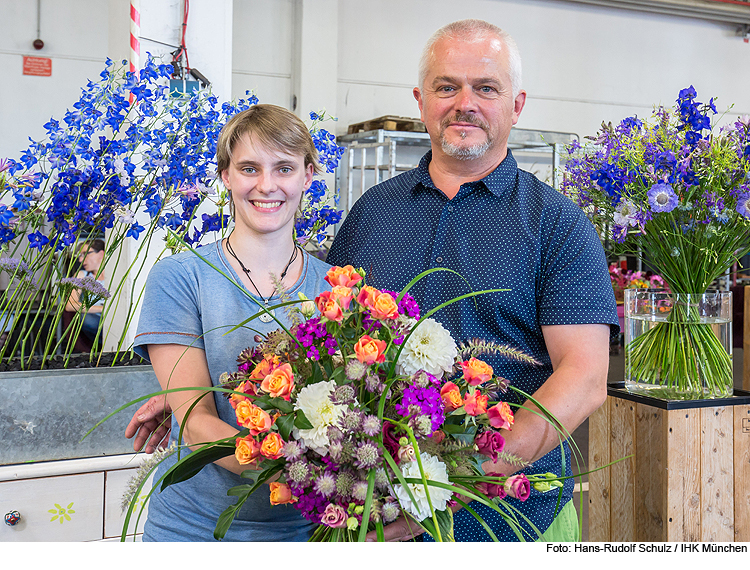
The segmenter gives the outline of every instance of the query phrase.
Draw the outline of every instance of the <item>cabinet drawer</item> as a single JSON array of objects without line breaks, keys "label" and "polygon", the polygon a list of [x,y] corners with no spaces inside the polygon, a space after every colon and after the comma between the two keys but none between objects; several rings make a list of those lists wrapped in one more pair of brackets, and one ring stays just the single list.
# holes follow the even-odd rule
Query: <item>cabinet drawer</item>
[{"label": "cabinet drawer", "polygon": [[0,525],[0,542],[51,541],[81,541],[100,540],[102,536],[104,509],[104,472],[90,473],[0,482],[0,515],[15,510],[21,514],[21,520],[16,526]]},{"label": "cabinet drawer", "polygon": [[[122,500],[130,480],[136,473],[138,469],[124,469],[120,470],[106,471],[105,477],[104,538],[120,538],[127,511],[122,511]],[[147,503],[145,504],[145,499],[151,488],[153,473],[141,491],[140,498],[136,498],[136,505],[131,516],[127,533],[129,537],[128,541],[132,540],[132,535],[136,533],[142,534],[147,512]],[[141,513],[141,506],[145,507]],[[136,520],[138,524],[136,529]]]}]

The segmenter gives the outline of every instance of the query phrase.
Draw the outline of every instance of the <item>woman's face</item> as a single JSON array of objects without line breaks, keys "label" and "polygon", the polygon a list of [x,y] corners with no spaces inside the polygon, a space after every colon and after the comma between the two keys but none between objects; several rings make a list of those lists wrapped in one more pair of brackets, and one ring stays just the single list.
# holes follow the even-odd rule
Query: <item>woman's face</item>
[{"label": "woman's face", "polygon": [[104,251],[97,252],[88,244],[84,244],[79,254],[79,260],[82,266],[85,271],[94,273],[97,272],[101,265],[104,255]]},{"label": "woman's face", "polygon": [[286,237],[291,236],[295,215],[301,201],[303,193],[310,187],[314,174],[312,164],[305,167],[304,156],[284,153],[255,144],[248,134],[240,139],[232,150],[232,160],[228,169],[221,174],[224,185],[231,191],[234,204],[236,229],[246,230],[257,235],[276,235]]}]

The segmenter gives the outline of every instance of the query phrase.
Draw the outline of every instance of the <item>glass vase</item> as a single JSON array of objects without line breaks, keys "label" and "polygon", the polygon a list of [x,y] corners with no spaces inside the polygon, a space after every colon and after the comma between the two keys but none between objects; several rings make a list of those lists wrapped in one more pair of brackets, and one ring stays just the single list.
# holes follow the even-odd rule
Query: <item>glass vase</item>
[{"label": "glass vase", "polygon": [[632,393],[668,400],[692,400],[730,397],[733,393],[732,339],[732,292],[711,290],[695,294],[671,293],[662,289],[627,289],[625,293],[625,388]]}]

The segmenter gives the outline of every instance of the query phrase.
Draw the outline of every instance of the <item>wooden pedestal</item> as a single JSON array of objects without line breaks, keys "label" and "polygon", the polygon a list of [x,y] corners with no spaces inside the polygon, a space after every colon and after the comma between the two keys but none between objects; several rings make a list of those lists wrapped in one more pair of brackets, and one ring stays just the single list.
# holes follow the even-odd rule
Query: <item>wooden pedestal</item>
[{"label": "wooden pedestal", "polygon": [[666,401],[631,395],[621,388],[609,387],[607,402],[589,418],[589,469],[594,469],[623,458],[630,457],[589,475],[589,541],[631,542],[662,541],[719,542],[750,541],[750,394],[736,390],[734,398],[688,402]]}]

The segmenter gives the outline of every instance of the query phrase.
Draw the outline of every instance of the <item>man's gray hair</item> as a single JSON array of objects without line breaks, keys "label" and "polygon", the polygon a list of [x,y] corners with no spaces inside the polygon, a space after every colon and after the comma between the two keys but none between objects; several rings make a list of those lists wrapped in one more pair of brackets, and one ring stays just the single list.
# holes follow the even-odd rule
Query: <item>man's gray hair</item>
[{"label": "man's gray hair", "polygon": [[516,43],[510,35],[500,28],[486,21],[477,19],[465,19],[448,24],[435,32],[426,43],[421,56],[419,66],[419,88],[423,89],[428,67],[433,56],[434,46],[438,41],[444,38],[468,39],[474,39],[493,36],[503,41],[508,50],[509,69],[514,99],[521,90],[522,70],[520,53]]}]

